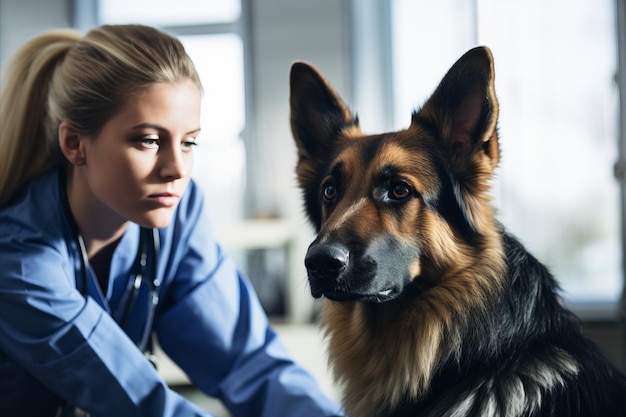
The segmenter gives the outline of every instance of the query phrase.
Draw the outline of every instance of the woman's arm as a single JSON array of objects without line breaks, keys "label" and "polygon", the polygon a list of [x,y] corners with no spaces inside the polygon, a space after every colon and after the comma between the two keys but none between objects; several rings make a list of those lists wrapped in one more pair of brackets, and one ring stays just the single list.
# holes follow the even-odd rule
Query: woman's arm
[{"label": "woman's arm", "polygon": [[[52,415],[64,401],[74,404],[96,415],[111,416],[207,416],[204,412],[169,389],[134,344],[107,313],[91,298],[84,298],[75,287],[75,267],[63,240],[36,229],[12,224],[6,217],[0,220],[0,416],[24,416],[24,410],[32,410],[35,415]],[[43,395],[39,398],[30,394],[40,391],[41,383],[54,395]]]},{"label": "woman's arm", "polygon": [[167,288],[163,300],[164,308],[160,313],[155,324],[160,343],[166,352],[188,375],[193,382],[208,395],[219,397],[235,416],[283,417],[292,416],[305,417],[340,416],[339,407],[325,396],[318,384],[310,374],[294,362],[270,325],[252,286],[223,253],[213,238],[207,215],[203,210],[201,196],[190,186],[190,196],[182,202],[173,227],[163,239],[172,241],[170,258],[176,265],[165,265]]}]

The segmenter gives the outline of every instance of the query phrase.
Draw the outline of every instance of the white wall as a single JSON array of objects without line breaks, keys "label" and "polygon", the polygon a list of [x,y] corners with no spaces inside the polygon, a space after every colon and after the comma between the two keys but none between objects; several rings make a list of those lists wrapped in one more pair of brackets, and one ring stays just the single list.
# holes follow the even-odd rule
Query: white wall
[{"label": "white wall", "polygon": [[299,321],[309,319],[313,302],[308,289],[303,261],[307,246],[313,240],[313,231],[305,219],[300,191],[296,183],[295,168],[297,156],[289,125],[289,73],[291,64],[298,60],[307,61],[321,70],[340,94],[347,98],[349,94],[349,72],[350,68],[349,33],[344,22],[348,21],[346,0],[251,0],[251,69],[254,88],[252,92],[252,144],[247,145],[248,157],[248,201],[252,201],[248,210],[249,214],[281,216],[289,221],[296,236],[292,254],[293,258],[288,269],[289,292],[287,309],[292,319]]},{"label": "white wall", "polygon": [[257,146],[251,157],[257,159],[253,163],[259,167],[252,177],[256,183],[254,188],[258,211],[290,216],[301,211],[299,192],[294,190],[296,153],[289,126],[289,75],[290,65],[297,60],[307,61],[317,66],[340,92],[347,93],[348,56],[344,26],[345,12],[342,1],[332,0],[258,0],[251,3],[252,72],[254,83],[253,99],[254,125],[254,136]]}]

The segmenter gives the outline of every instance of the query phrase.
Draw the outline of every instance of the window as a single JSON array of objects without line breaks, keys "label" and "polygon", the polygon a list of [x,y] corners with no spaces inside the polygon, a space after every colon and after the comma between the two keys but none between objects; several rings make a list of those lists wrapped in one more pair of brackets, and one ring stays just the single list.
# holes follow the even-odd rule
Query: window
[{"label": "window", "polygon": [[499,127],[502,156],[494,187],[494,199],[502,221],[552,272],[561,284],[566,302],[617,302],[621,293],[622,284],[619,206],[619,185],[613,175],[613,167],[618,158],[618,94],[614,79],[616,71],[616,37],[614,1],[572,2],[565,0],[531,0],[522,2],[445,0],[438,2],[423,0],[390,0],[395,128],[408,126],[410,112],[429,96],[447,70],[465,51],[478,44],[488,45],[494,54],[496,71],[496,91],[500,104],[500,120]]},{"label": "window", "polygon": [[166,0],[137,0],[130,2],[123,0],[100,0],[98,4],[99,23],[138,23],[156,26],[176,35],[182,42],[196,66],[204,89],[201,122],[202,131],[198,141],[192,175],[207,196],[206,203],[213,217],[221,223],[235,222],[243,217],[244,186],[245,180],[245,149],[241,134],[244,130],[246,121],[245,105],[244,48],[239,22],[242,14],[240,0],[224,0],[208,2],[201,0],[179,0],[174,3]]}]

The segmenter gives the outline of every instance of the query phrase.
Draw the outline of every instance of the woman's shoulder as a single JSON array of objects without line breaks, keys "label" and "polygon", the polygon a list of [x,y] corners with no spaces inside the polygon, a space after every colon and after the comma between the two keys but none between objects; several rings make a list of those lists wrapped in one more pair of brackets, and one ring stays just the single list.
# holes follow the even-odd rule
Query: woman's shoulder
[{"label": "woman's shoulder", "polygon": [[62,231],[62,209],[61,200],[59,195],[58,172],[54,170],[45,173],[34,179],[21,190],[9,205],[0,209],[0,235],[21,230],[36,230],[40,233],[44,231]]}]

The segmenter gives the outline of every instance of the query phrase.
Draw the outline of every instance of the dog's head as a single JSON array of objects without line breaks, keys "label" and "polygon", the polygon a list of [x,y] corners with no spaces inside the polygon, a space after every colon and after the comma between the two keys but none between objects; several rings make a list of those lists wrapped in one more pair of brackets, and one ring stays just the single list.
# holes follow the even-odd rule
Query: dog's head
[{"label": "dog's head", "polygon": [[291,127],[298,151],[297,178],[303,191],[305,211],[319,234],[308,249],[305,262],[313,296],[342,301],[384,302],[396,298],[409,287],[421,291],[434,286],[455,270],[470,267],[485,246],[485,236],[492,232],[495,222],[488,195],[489,181],[499,159],[497,128],[498,105],[495,97],[493,60],[489,49],[483,47],[470,50],[453,65],[433,94],[419,110],[413,113],[410,126],[406,130],[374,135],[363,134],[357,119],[314,66],[299,62],[292,65],[290,83]]}]

